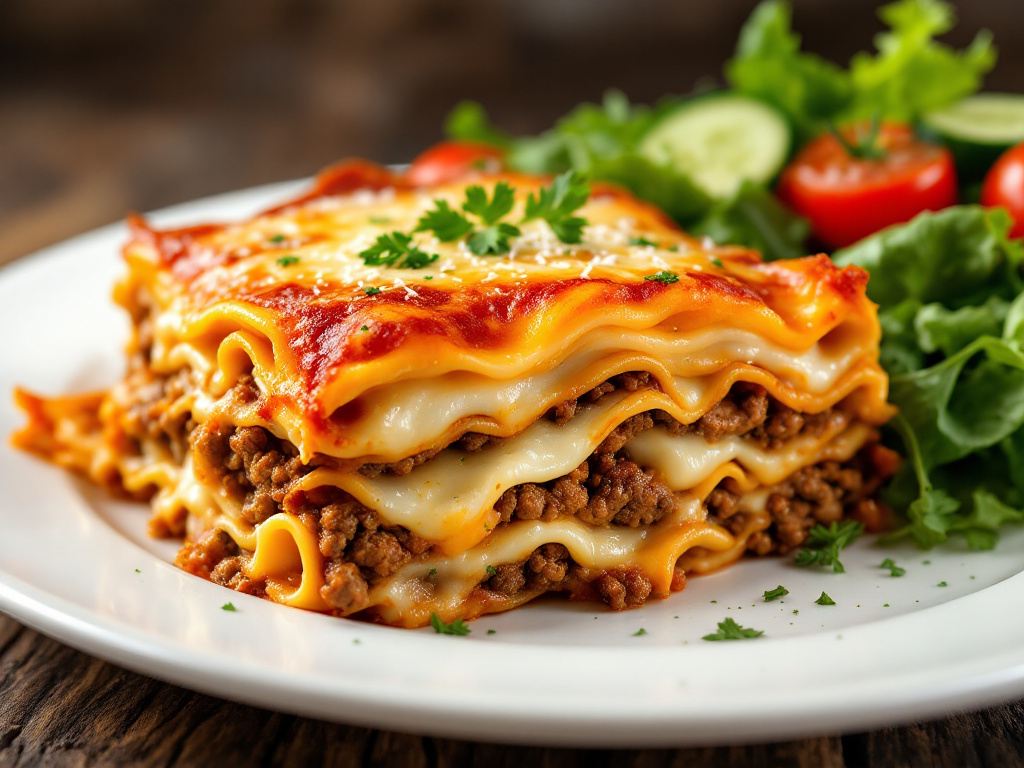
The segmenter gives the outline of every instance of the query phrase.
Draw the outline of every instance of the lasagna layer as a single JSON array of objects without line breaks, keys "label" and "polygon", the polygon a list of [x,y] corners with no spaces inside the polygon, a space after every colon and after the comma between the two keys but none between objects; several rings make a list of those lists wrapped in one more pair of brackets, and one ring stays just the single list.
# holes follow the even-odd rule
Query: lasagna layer
[{"label": "lasagna layer", "polygon": [[745,554],[785,553],[800,545],[813,525],[851,517],[878,528],[884,516],[872,497],[893,461],[877,444],[877,427],[889,417],[886,376],[877,363],[879,329],[862,270],[835,268],[824,256],[769,264],[739,248],[709,248],[673,228],[659,212],[611,188],[597,188],[579,213],[587,222],[580,243],[561,243],[545,222],[524,222],[507,255],[475,256],[462,241],[442,242],[428,233],[415,234],[418,247],[437,258],[411,270],[372,264],[362,255],[382,233],[409,232],[438,200],[457,210],[468,183],[514,187],[516,221],[547,180],[518,176],[483,176],[431,189],[417,189],[386,169],[355,162],[326,172],[309,195],[241,223],[160,232],[133,218],[126,273],[115,294],[135,322],[125,378],[104,395],[52,400],[18,394],[31,420],[17,442],[116,490],[152,500],[152,533],[186,537],[177,563],[192,574],[293,606],[411,627],[502,611],[552,590],[623,609],[682,588],[687,574],[722,568]]}]

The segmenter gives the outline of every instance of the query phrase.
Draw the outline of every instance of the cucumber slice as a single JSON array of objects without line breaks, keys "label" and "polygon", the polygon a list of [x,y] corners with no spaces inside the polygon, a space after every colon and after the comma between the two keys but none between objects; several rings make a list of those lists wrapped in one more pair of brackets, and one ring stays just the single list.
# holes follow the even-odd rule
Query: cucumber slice
[{"label": "cucumber slice", "polygon": [[788,157],[791,144],[791,133],[785,118],[773,108],[757,100],[734,94],[722,94],[700,98],[686,103],[669,113],[650,129],[639,145],[639,153],[656,164],[667,165],[689,174],[694,182],[713,197],[728,198],[746,179],[765,185],[778,174]]},{"label": "cucumber slice", "polygon": [[948,146],[953,153],[960,181],[979,181],[995,161],[1005,150],[1024,141],[1024,94],[994,93],[981,93],[966,98],[948,107],[928,113],[921,118],[921,128],[924,135]]}]

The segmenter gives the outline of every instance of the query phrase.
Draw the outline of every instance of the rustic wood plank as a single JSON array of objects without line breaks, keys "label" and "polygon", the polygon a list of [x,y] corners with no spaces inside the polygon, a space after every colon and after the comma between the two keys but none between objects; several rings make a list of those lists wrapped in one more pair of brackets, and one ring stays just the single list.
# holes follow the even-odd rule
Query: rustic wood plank
[{"label": "rustic wood plank", "polygon": [[0,615],[0,766],[142,766],[156,768],[216,764],[255,768],[262,765],[302,766],[317,764],[338,768],[373,766],[404,768],[518,768],[525,765],[547,768],[602,768],[609,765],[636,768],[885,768],[892,766],[997,766],[1012,768],[1024,765],[1024,703],[1014,703],[976,713],[864,734],[799,740],[780,743],[680,749],[628,750],[562,749],[488,744],[379,731],[303,718],[220,700],[132,673],[68,648]]}]

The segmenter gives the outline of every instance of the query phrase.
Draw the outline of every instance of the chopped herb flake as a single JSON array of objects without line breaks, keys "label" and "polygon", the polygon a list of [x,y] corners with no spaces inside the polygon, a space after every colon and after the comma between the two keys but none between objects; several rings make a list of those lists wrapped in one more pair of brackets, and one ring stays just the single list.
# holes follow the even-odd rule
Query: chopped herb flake
[{"label": "chopped herb flake", "polygon": [[669,271],[662,271],[655,274],[645,276],[644,281],[655,281],[660,282],[666,285],[676,283],[679,279],[676,273]]},{"label": "chopped herb flake", "polygon": [[236,612],[237,610],[233,603],[229,602],[221,605],[221,610],[231,612]]},{"label": "chopped herb flake", "polygon": [[938,587],[947,587],[948,585],[946,581],[942,581],[937,584]]},{"label": "chopped herb flake", "polygon": [[432,280],[434,276],[430,275],[426,275],[422,278],[425,280]]},{"label": "chopped herb flake", "polygon": [[634,633],[633,634],[634,637],[639,636],[643,636],[648,634],[646,630],[645,629],[641,627]]},{"label": "chopped herb flake", "polygon": [[763,598],[765,602],[773,601],[789,594],[788,589],[781,585],[779,585],[774,589],[763,592]]},{"label": "chopped herb flake", "polygon": [[736,621],[731,618],[727,618],[723,621],[718,623],[718,630],[716,633],[703,636],[703,640],[710,641],[733,640],[749,639],[759,637],[763,635],[763,631],[740,626]]},{"label": "chopped herb flake", "polygon": [[722,261],[719,257],[712,257],[710,260],[712,264],[719,268],[725,267]]},{"label": "chopped herb flake", "polygon": [[367,325],[363,325],[360,329],[361,332],[365,332],[369,331],[369,327]]},{"label": "chopped herb flake", "polygon": [[437,575],[437,571],[436,567],[433,567],[428,570],[427,580],[432,582],[436,581]]},{"label": "chopped herb flake", "polygon": [[491,565],[487,565],[486,572],[488,576],[494,576],[497,574],[497,570],[495,566]]},{"label": "chopped herb flake", "polygon": [[387,224],[391,222],[391,218],[384,216],[370,216],[368,220],[372,224],[379,225],[383,225]]},{"label": "chopped herb flake", "polygon": [[141,573],[141,570],[137,568],[135,570],[136,573]]},{"label": "chopped herb flake", "polygon": [[288,255],[277,258],[277,263],[282,267],[286,267],[291,266],[299,262],[300,258],[294,255]]},{"label": "chopped herb flake", "polygon": [[840,523],[832,522],[828,528],[818,524],[809,531],[804,548],[795,555],[795,563],[804,566],[816,564],[832,568],[834,573],[845,573],[845,568],[839,560],[839,552],[858,538],[863,531],[863,526],[857,521],[847,520]]},{"label": "chopped herb flake", "polygon": [[287,238],[282,234],[276,234],[268,238],[268,242],[272,243],[277,244],[284,242]]},{"label": "chopped herb flake", "polygon": [[826,606],[832,605],[836,605],[835,601],[822,590],[820,597],[815,601],[816,604]]},{"label": "chopped herb flake", "polygon": [[896,565],[894,561],[890,558],[885,558],[878,567],[881,568],[888,568],[892,577],[900,577],[906,574],[905,569]]},{"label": "chopped herb flake", "polygon": [[368,286],[363,289],[366,295],[376,295],[382,292],[380,288],[373,286]]},{"label": "chopped herb flake", "polygon": [[628,244],[632,246],[643,246],[658,247],[657,243],[648,239],[644,237],[640,236],[641,237],[633,237],[628,239]]},{"label": "chopped herb flake", "polygon": [[457,619],[449,623],[442,620],[436,612],[431,612],[430,623],[437,634],[464,636],[468,635],[471,631],[468,625],[461,619]]},{"label": "chopped herb flake", "polygon": [[486,634],[491,635],[496,634],[496,630],[494,629],[488,629]]}]

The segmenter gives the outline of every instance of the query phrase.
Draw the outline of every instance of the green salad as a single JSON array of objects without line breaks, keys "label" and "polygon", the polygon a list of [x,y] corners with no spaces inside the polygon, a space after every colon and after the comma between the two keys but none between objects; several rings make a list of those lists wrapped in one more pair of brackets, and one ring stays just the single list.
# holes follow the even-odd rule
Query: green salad
[{"label": "green salad", "polygon": [[891,377],[891,400],[900,413],[887,428],[884,440],[907,459],[882,496],[905,519],[887,538],[909,537],[928,548],[957,536],[974,550],[994,548],[1001,527],[1024,519],[1024,188],[1015,193],[1008,166],[1024,178],[1024,95],[978,93],[997,56],[990,33],[982,31],[961,51],[937,40],[955,24],[952,6],[938,0],[901,0],[878,9],[887,29],[875,37],[873,50],[855,54],[845,68],[802,49],[785,1],[765,0],[754,11],[741,31],[734,56],[724,65],[722,87],[664,99],[654,106],[632,104],[620,91],[609,91],[600,105],[583,103],[538,136],[511,136],[491,123],[482,105],[464,101],[452,111],[445,126],[452,140],[490,147],[508,169],[559,175],[573,170],[585,178],[615,182],[660,207],[685,229],[720,244],[747,245],[771,260],[827,251],[838,265],[858,265],[871,273],[868,294],[878,305],[882,330],[881,361]]}]

